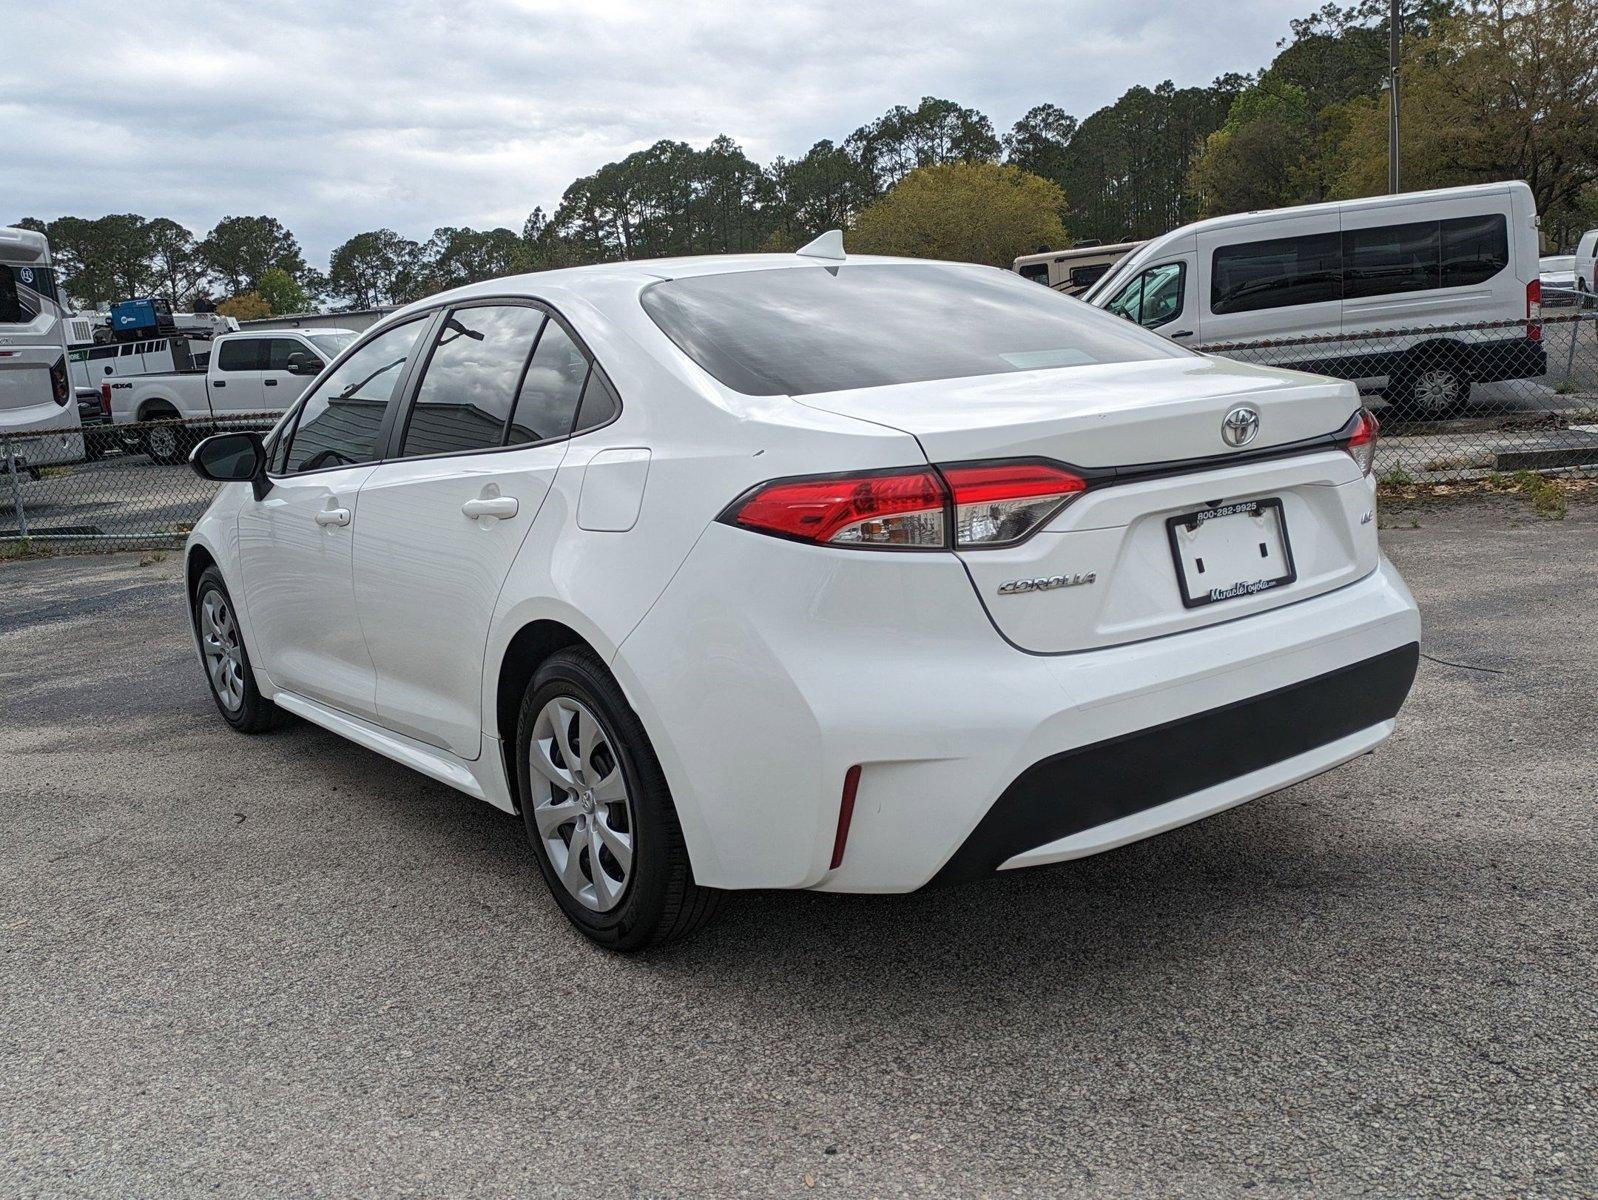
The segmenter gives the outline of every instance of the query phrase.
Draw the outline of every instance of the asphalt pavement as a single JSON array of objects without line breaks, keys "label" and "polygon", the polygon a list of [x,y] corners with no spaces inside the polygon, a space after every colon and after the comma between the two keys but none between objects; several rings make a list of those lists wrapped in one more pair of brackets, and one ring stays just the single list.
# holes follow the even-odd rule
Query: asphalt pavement
[{"label": "asphalt pavement", "polygon": [[1516,500],[1386,513],[1384,538],[1424,611],[1426,659],[1395,738],[1370,758],[1210,820],[1094,859],[904,898],[744,894],[693,942],[633,959],[605,955],[569,931],[530,864],[518,821],[304,724],[258,739],[232,734],[215,714],[186,636],[177,558],[88,557],[0,564],[0,1194],[8,1196],[564,1195],[590,1197],[889,1196],[1583,1197],[1598,1194],[1598,625],[1598,505],[1575,503],[1565,521],[1544,521]]}]

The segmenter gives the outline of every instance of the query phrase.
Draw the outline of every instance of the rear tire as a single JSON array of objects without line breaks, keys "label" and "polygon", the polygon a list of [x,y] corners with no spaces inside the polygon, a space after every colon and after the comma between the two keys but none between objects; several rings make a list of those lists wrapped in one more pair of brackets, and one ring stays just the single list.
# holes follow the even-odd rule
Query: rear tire
[{"label": "rear tire", "polygon": [[558,651],[537,670],[524,695],[516,732],[517,780],[525,828],[539,869],[562,912],[586,937],[609,950],[629,952],[690,936],[715,915],[724,893],[695,884],[683,836],[664,776],[644,729],[612,676],[591,650],[581,648]]},{"label": "rear tire", "polygon": [[1388,398],[1398,414],[1412,420],[1442,420],[1457,413],[1467,401],[1470,393],[1470,382],[1455,358],[1445,355],[1431,354],[1407,363],[1397,371],[1388,392]]},{"label": "rear tire", "polygon": [[188,431],[175,414],[169,415],[164,413],[153,418],[141,436],[143,450],[152,462],[162,465],[171,465],[183,462],[192,446],[193,441]]},{"label": "rear tire", "polygon": [[217,568],[212,565],[202,573],[194,596],[193,617],[212,697],[223,717],[235,730],[248,734],[267,732],[285,723],[287,715],[259,692],[231,598]]}]

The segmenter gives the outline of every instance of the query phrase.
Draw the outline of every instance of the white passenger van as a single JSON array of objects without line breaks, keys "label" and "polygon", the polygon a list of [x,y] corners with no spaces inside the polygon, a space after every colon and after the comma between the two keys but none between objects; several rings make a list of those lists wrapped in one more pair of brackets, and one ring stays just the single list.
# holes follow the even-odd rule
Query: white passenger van
[{"label": "white passenger van", "polygon": [[1377,197],[1233,215],[1193,223],[1144,244],[1083,298],[1186,345],[1284,341],[1249,351],[1249,361],[1306,370],[1352,380],[1417,415],[1440,416],[1465,401],[1472,383],[1543,376],[1547,367],[1540,318],[1539,249],[1534,199],[1528,185],[1518,181]]},{"label": "white passenger van", "polygon": [[8,449],[0,444],[0,474],[8,471],[7,461],[15,461],[17,468],[36,472],[39,467],[81,461],[85,455],[79,414],[68,370],[64,312],[58,297],[47,238],[30,230],[0,227],[0,435],[40,434],[11,440]]},{"label": "white passenger van", "polygon": [[1583,293],[1598,293],[1598,227],[1585,232],[1579,240],[1572,259],[1572,268],[1576,290]]},{"label": "white passenger van", "polygon": [[1040,252],[1019,257],[1014,261],[1013,270],[1024,277],[1049,286],[1068,295],[1080,296],[1115,266],[1121,259],[1144,243],[1139,241],[1105,245],[1099,244],[1084,245],[1062,250]]}]

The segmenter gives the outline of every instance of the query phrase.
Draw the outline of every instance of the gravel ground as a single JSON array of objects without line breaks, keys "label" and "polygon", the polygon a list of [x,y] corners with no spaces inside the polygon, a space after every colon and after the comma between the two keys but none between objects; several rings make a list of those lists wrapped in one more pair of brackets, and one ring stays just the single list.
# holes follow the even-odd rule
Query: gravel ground
[{"label": "gravel ground", "polygon": [[1092,860],[899,899],[747,894],[694,942],[633,960],[604,955],[570,933],[533,872],[516,821],[308,726],[252,740],[228,732],[214,712],[185,638],[177,556],[62,559],[0,565],[0,1192],[8,1196],[304,1195],[843,1196],[1591,1196],[1598,1193],[1598,857],[1595,852],[1598,505],[1578,504],[1558,523],[1508,501],[1388,513],[1387,545],[1422,601],[1428,654],[1475,669],[1425,662],[1396,737],[1372,758],[1208,821]]}]

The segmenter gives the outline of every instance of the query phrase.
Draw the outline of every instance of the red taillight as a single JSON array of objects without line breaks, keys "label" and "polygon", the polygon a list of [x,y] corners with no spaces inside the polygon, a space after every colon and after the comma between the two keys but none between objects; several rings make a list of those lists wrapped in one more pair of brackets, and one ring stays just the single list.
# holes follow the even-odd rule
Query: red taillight
[{"label": "red taillight", "polygon": [[954,537],[956,546],[994,546],[1020,541],[1055,513],[1070,498],[1086,490],[1087,484],[1083,478],[1053,464],[1024,461],[944,466],[940,469],[951,490],[955,512]]},{"label": "red taillight", "polygon": [[103,415],[108,421],[112,416],[112,406],[111,385],[107,380],[100,384],[100,402]]},{"label": "red taillight", "polygon": [[819,543],[882,548],[943,548],[946,544],[944,524],[946,494],[940,480],[930,468],[894,472],[777,481],[762,487],[728,514],[733,523],[753,530]]},{"label": "red taillight", "polygon": [[[811,477],[776,481],[761,487],[730,509],[723,519],[745,528],[804,541],[857,548],[918,549],[978,548],[1011,544],[1025,538],[1088,484],[1083,478],[1051,463],[1024,461],[972,463],[843,476]],[[952,530],[946,526],[950,509],[955,516]]]},{"label": "red taillight", "polygon": [[1540,280],[1534,280],[1527,284],[1526,293],[1526,313],[1527,317],[1526,336],[1530,341],[1541,341],[1542,336],[1540,292]]},{"label": "red taillight", "polygon": [[829,870],[839,868],[843,859],[852,818],[861,771],[861,765],[850,766],[846,774],[840,804],[839,816]]},{"label": "red taillight", "polygon": [[1363,473],[1368,476],[1372,472],[1379,433],[1379,423],[1374,414],[1367,409],[1361,408],[1351,422],[1352,430],[1345,444],[1345,449],[1361,467]]},{"label": "red taillight", "polygon": [[59,405],[66,406],[72,398],[72,393],[66,360],[63,355],[49,369],[54,401]]}]

